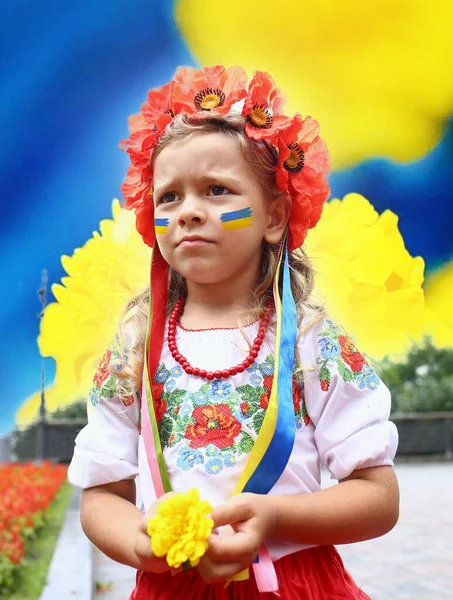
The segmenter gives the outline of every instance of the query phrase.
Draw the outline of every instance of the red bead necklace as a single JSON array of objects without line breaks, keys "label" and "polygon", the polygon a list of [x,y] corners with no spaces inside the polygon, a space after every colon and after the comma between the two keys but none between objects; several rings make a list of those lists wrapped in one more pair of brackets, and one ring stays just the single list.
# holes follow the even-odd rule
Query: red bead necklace
[{"label": "red bead necklace", "polygon": [[261,320],[257,335],[252,345],[250,353],[243,362],[235,366],[225,370],[212,372],[191,366],[187,359],[178,351],[176,340],[176,329],[179,318],[185,302],[185,298],[180,298],[177,302],[173,310],[170,315],[168,327],[168,346],[174,359],[180,364],[187,374],[193,375],[210,380],[225,378],[241,373],[253,363],[258,355],[261,346],[264,339],[267,327],[269,322],[273,307],[272,303],[269,303]]}]

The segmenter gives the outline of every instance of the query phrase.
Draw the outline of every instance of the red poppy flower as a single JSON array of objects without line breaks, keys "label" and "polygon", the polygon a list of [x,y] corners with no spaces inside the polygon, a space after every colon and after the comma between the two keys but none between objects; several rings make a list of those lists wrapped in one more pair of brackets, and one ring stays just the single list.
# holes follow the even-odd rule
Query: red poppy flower
[{"label": "red poppy flower", "polygon": [[341,356],[345,363],[349,365],[352,371],[357,373],[362,371],[364,365],[368,364],[366,360],[363,356],[346,336],[339,336],[339,340],[341,348]]},{"label": "red poppy flower", "polygon": [[153,247],[155,239],[154,216],[154,203],[149,195],[149,201],[145,201],[140,205],[135,206],[136,228],[142,237],[143,240],[148,246]]},{"label": "red poppy flower", "polygon": [[169,83],[164,85],[159,88],[150,90],[146,101],[141,106],[141,113],[143,117],[143,121],[151,125],[155,125],[158,129],[163,126],[164,121],[159,121],[159,117],[166,114],[169,118],[168,123],[176,115],[173,97],[173,80]]},{"label": "red poppy flower", "polygon": [[302,245],[310,228],[314,227],[321,217],[323,206],[329,195],[330,189],[326,177],[330,170],[329,155],[325,144],[318,136],[319,127],[317,122],[310,117],[303,120],[297,113],[288,127],[280,131],[275,137],[273,141],[278,147],[278,162],[276,172],[276,184],[283,192],[290,193],[292,198],[292,207],[289,225],[290,238],[289,243],[289,251],[294,250]]},{"label": "red poppy flower", "polygon": [[144,171],[141,169],[133,165],[129,165],[125,179],[121,186],[122,194],[126,201],[125,208],[130,209],[135,208],[148,200],[152,203],[152,199],[150,195],[152,184],[151,177],[143,181]]},{"label": "red poppy flower", "polygon": [[109,376],[110,372],[109,366],[111,357],[111,350],[108,349],[105,353],[99,364],[97,371],[94,377],[94,381],[97,387],[101,387],[106,380]]},{"label": "red poppy flower", "polygon": [[207,406],[197,406],[192,413],[192,417],[195,418],[195,423],[190,424],[187,428],[185,434],[186,438],[190,440],[189,447],[196,448],[203,447],[211,443],[221,449],[231,447],[234,443],[235,439],[241,431],[241,425],[232,414],[228,405],[222,404]]},{"label": "red poppy flower", "polygon": [[146,171],[150,169],[151,162],[153,151],[157,144],[159,137],[157,134],[157,129],[141,129],[131,134],[127,140],[122,140],[119,145],[120,149],[128,153],[132,164]]},{"label": "red poppy flower", "polygon": [[280,114],[283,108],[283,97],[281,92],[276,86],[269,74],[265,72],[257,71],[249,84],[247,95],[242,112],[242,115],[247,121],[245,130],[248,137],[254,139],[266,139],[274,136],[279,129],[288,126],[290,119]]},{"label": "red poppy flower", "polygon": [[179,67],[176,72],[174,83],[173,99],[176,112],[183,112],[189,114],[214,111],[220,114],[227,114],[230,110],[232,105],[246,96],[247,75],[241,67],[233,67],[227,68],[219,66],[206,67],[200,70],[190,67]]}]

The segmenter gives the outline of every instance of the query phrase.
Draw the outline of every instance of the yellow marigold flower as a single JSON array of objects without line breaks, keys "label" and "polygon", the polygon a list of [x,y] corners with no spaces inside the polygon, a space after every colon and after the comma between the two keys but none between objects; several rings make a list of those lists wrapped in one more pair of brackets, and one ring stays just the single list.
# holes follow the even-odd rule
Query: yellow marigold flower
[{"label": "yellow marigold flower", "polygon": [[353,337],[360,350],[375,359],[381,359],[386,355],[404,353],[413,341],[419,341],[425,333],[427,315],[422,287],[424,276],[424,260],[420,257],[412,257],[405,248],[403,239],[398,229],[398,217],[389,210],[379,215],[367,199],[358,194],[348,194],[343,200],[335,199],[326,205],[321,219],[316,228],[309,231],[306,242],[307,253],[312,258],[317,275],[316,290],[327,302],[327,308],[331,316],[340,322]]},{"label": "yellow marigold flower", "polygon": [[214,521],[206,516],[212,511],[212,506],[206,501],[199,499],[199,490],[191,489],[184,493],[176,494],[165,499],[158,505],[158,513],[148,521],[148,530],[151,540],[151,545],[153,553],[160,558],[166,555],[168,566],[177,568],[189,559],[191,566],[196,566],[208,547],[207,539],[212,531]]},{"label": "yellow marigold flower", "polygon": [[191,51],[201,65],[217,64],[242,65],[249,73],[256,69],[268,71],[288,97],[288,113],[299,112],[313,116],[321,123],[322,135],[331,151],[333,168],[343,168],[371,157],[386,156],[399,161],[412,161],[428,153],[440,139],[446,122],[453,109],[453,3],[445,0],[383,0],[376,2],[349,0],[323,2],[282,0],[276,5],[275,0],[230,0],[226,11],[224,3],[201,0],[178,0],[175,5],[176,20]]}]

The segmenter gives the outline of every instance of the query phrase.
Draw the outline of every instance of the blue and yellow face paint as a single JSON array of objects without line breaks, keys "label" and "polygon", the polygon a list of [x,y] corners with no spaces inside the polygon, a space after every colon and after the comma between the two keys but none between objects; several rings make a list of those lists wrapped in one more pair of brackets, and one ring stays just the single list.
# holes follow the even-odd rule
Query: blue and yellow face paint
[{"label": "blue and yellow face paint", "polygon": [[246,208],[228,212],[222,213],[220,217],[221,223],[223,228],[229,230],[236,230],[252,226],[253,224],[252,218],[253,214],[251,207],[246,207]]},{"label": "blue and yellow face paint", "polygon": [[155,218],[154,220],[155,230],[156,234],[166,234],[168,229],[169,222],[169,218]]}]

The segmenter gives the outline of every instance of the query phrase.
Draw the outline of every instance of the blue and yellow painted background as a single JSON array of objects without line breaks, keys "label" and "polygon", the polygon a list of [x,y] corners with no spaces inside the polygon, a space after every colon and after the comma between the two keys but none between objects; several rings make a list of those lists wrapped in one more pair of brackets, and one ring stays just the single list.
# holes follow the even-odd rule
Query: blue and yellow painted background
[{"label": "blue and yellow painted background", "polygon": [[[317,117],[333,156],[332,195],[340,200],[329,203],[318,229],[313,231],[306,244],[320,272],[319,290],[365,352],[375,357],[403,352],[408,343],[430,333],[439,345],[453,345],[453,165],[453,4],[444,0],[386,0],[376,3],[355,0],[312,2],[301,0],[230,0],[225,4],[204,0],[149,0],[63,3],[50,0],[21,0],[4,4],[0,21],[2,65],[0,172],[2,193],[0,237],[2,293],[0,350],[2,370],[0,436],[17,423],[26,424],[36,416],[41,373],[41,352],[45,357],[47,397],[51,411],[86,394],[95,361],[110,338],[123,303],[146,283],[148,255],[135,234],[132,219],[113,202],[125,173],[128,157],[117,149],[118,141],[127,135],[127,115],[137,112],[149,89],[166,83],[179,65],[240,64],[248,70],[267,69],[288,95],[288,109]],[[40,301],[37,293],[42,269],[47,269],[54,295],[43,319],[38,345]]]}]

